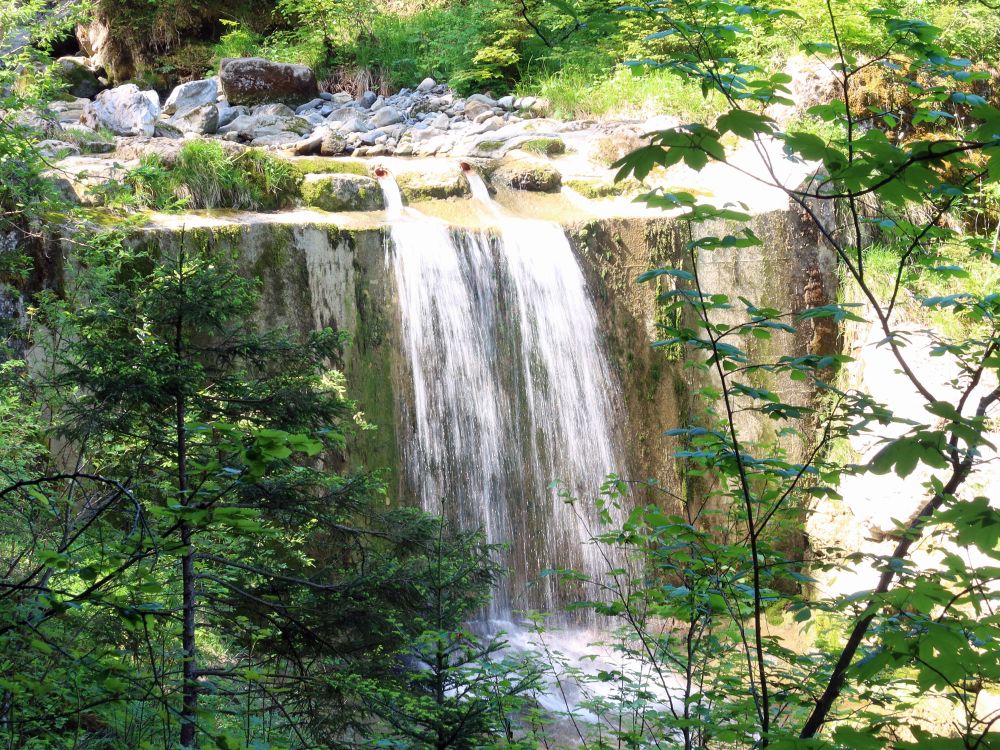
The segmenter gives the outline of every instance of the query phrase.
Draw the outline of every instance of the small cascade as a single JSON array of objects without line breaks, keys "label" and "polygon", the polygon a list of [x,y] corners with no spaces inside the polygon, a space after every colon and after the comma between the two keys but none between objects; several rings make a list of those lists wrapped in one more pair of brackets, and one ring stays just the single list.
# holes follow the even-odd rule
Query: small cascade
[{"label": "small cascade", "polygon": [[[504,216],[477,175],[468,174],[475,196],[498,223],[498,233],[460,231],[403,206],[398,187],[390,176],[381,176],[390,224],[389,260],[397,288],[404,359],[399,400],[405,492],[420,500],[426,510],[446,513],[465,528],[483,528],[490,542],[509,545],[510,577],[498,595],[489,616],[508,621],[516,609],[556,610],[566,601],[586,596],[582,589],[557,596],[556,586],[537,577],[546,568],[575,568],[598,578],[610,567],[597,546],[588,542],[601,528],[592,502],[606,474],[623,469],[618,438],[621,394],[602,351],[596,316],[581,269],[559,225]],[[554,480],[565,480],[564,491],[549,486]],[[574,504],[567,503],[562,491],[580,500]]]}]

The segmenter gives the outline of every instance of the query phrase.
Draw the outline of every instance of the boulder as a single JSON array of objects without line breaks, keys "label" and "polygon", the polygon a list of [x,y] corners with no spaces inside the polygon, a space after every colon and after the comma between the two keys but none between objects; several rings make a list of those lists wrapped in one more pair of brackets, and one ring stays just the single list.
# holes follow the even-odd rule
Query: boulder
[{"label": "boulder", "polygon": [[485,105],[490,108],[498,107],[498,102],[490,97],[482,94],[472,94],[467,99],[467,103],[480,103]]},{"label": "boulder", "polygon": [[545,161],[531,158],[520,158],[502,163],[493,173],[491,180],[494,184],[521,190],[537,192],[555,192],[561,187],[561,175],[552,165]]},{"label": "boulder", "polygon": [[57,115],[57,118],[60,123],[74,123],[79,122],[87,105],[90,103],[90,99],[78,98],[72,101],[57,101],[53,102],[49,105],[49,109]]},{"label": "boulder", "polygon": [[349,119],[338,124],[337,129],[343,133],[364,133],[371,129],[365,119],[356,115]]},{"label": "boulder", "polygon": [[73,143],[79,146],[81,151],[88,154],[108,153],[114,151],[116,147],[115,141],[107,138],[78,122],[63,124],[63,130],[71,136]]},{"label": "boulder", "polygon": [[220,103],[216,105],[218,112],[218,127],[222,127],[229,124],[240,116],[249,114],[249,110],[244,106],[234,107]]},{"label": "boulder", "polygon": [[588,156],[591,161],[603,167],[608,167],[632,152],[648,144],[649,140],[627,126],[620,126],[607,133],[588,139]]},{"label": "boulder", "polygon": [[369,131],[361,135],[360,142],[365,145],[372,146],[387,139],[386,133],[380,129]]},{"label": "boulder", "polygon": [[308,111],[317,109],[323,105],[324,99],[317,97],[304,104],[301,105],[295,109],[295,114],[301,115]]},{"label": "boulder", "polygon": [[[309,123],[294,115],[266,114],[246,114],[237,117],[217,130],[222,135],[233,134],[244,140],[255,140],[280,134],[289,134],[292,136],[286,140],[277,139],[282,143],[298,141],[304,135],[312,131],[312,127]],[[275,145],[278,141],[271,139],[259,145]]]},{"label": "boulder", "polygon": [[308,156],[318,153],[323,139],[328,131],[328,127],[323,127],[314,131],[295,143],[290,148],[292,154],[299,156]]},{"label": "boulder", "polygon": [[375,92],[369,91],[365,91],[359,100],[359,103],[366,109],[370,109],[379,97]]},{"label": "boulder", "polygon": [[127,161],[89,156],[69,156],[56,163],[55,167],[43,174],[52,180],[54,185],[67,200],[86,205],[102,205],[105,196],[107,184],[112,181],[124,182],[127,171],[139,165],[138,161]]},{"label": "boulder", "polygon": [[273,62],[262,58],[223,58],[220,67],[220,78],[227,100],[233,105],[251,105],[273,102],[279,102],[292,106],[299,106],[317,97],[319,92],[314,72],[306,66]]},{"label": "boulder", "polygon": [[252,115],[256,116],[269,115],[274,115],[280,117],[294,117],[296,114],[292,108],[282,103],[272,103],[270,104],[265,104],[252,107],[250,111]]},{"label": "boulder", "polygon": [[417,86],[416,91],[421,93],[425,93],[429,92],[434,89],[437,84],[435,80],[431,77],[427,77]]},{"label": "boulder", "polygon": [[332,212],[351,211],[368,211],[383,210],[384,204],[381,190],[377,181],[371,177],[351,174],[309,174],[304,178],[301,190],[302,199],[306,205]]},{"label": "boulder", "polygon": [[294,144],[300,140],[301,134],[288,131],[269,131],[257,134],[250,142],[251,147],[286,146]]},{"label": "boulder", "polygon": [[206,104],[200,107],[182,112],[169,119],[167,123],[177,128],[183,133],[212,134],[218,131],[219,123],[219,110],[215,104]]},{"label": "boulder", "polygon": [[492,106],[481,101],[469,99],[466,103],[464,113],[467,119],[474,120],[479,116],[488,113],[488,116],[492,116],[493,110]]},{"label": "boulder", "polygon": [[184,132],[175,126],[166,121],[161,121],[156,123],[153,134],[155,138],[174,139],[180,139],[184,137]]},{"label": "boulder", "polygon": [[504,122],[502,118],[494,115],[487,118],[479,125],[479,132],[489,132],[498,130],[504,126]]},{"label": "boulder", "polygon": [[160,113],[159,98],[155,91],[141,91],[135,84],[128,84],[100,92],[94,101],[85,107],[81,121],[89,127],[96,129],[104,127],[118,135],[127,136],[152,136]]},{"label": "boulder", "polygon": [[405,120],[404,114],[395,108],[387,106],[376,111],[373,115],[371,121],[376,128],[380,128],[402,122]]},{"label": "boulder", "polygon": [[325,133],[319,147],[319,153],[323,156],[335,156],[343,154],[347,148],[347,140],[343,134],[336,132],[331,129]]},{"label": "boulder", "polygon": [[172,91],[163,106],[163,113],[168,115],[183,114],[208,105],[215,105],[219,94],[218,81],[214,78],[210,78],[181,84]]},{"label": "boulder", "polygon": [[68,92],[71,96],[90,99],[94,97],[105,88],[89,65],[87,58],[72,56],[67,56],[57,59],[57,74],[68,86]]},{"label": "boulder", "polygon": [[93,66],[105,70],[110,80],[114,82],[124,81],[136,75],[135,63],[127,45],[123,45],[115,36],[107,20],[102,18],[94,18],[87,23],[76,25],[76,35],[82,52],[90,59]]},{"label": "boulder", "polygon": [[46,159],[49,160],[71,156],[80,156],[81,149],[76,145],[63,141],[51,139],[46,139],[36,144],[35,148],[36,152]]},{"label": "boulder", "polygon": [[[420,172],[410,171],[398,173],[396,177],[402,194],[408,202],[468,197],[470,193],[468,183],[464,176],[456,169],[428,169]],[[418,155],[432,155],[438,152],[441,144],[439,139],[434,138],[416,146],[413,151]]]},{"label": "boulder", "polygon": [[325,124],[325,119],[319,110],[314,109],[304,113],[299,116],[308,122],[314,127],[315,127]]},{"label": "boulder", "polygon": [[[115,153],[115,160],[138,161],[144,156],[151,155],[157,156],[167,168],[172,168],[176,163],[182,148],[191,141],[187,139],[178,139],[174,140],[159,138],[121,138],[118,143]],[[213,139],[211,142],[219,145],[227,155],[234,156],[243,152],[247,149],[241,145]]]}]

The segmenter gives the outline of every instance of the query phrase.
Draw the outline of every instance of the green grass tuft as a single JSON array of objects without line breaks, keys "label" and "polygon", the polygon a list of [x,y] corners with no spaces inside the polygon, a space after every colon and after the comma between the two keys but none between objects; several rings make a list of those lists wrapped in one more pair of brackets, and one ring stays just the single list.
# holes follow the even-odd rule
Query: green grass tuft
[{"label": "green grass tuft", "polygon": [[697,85],[685,82],[675,75],[663,70],[640,71],[621,66],[610,71],[584,67],[568,67],[553,73],[529,74],[518,87],[518,94],[543,97],[549,100],[556,117],[580,119],[629,116],[648,117],[660,114],[669,114],[684,119],[708,120],[722,111],[722,104],[717,97],[705,98]]},{"label": "green grass tuft", "polygon": [[230,208],[248,210],[273,210],[288,207],[299,193],[302,176],[287,160],[282,160],[254,148],[240,153],[228,153],[217,143],[194,141],[183,146],[172,169],[167,169],[159,158],[154,156],[144,157],[139,166],[128,174],[126,181],[132,191],[131,204],[161,210]]}]

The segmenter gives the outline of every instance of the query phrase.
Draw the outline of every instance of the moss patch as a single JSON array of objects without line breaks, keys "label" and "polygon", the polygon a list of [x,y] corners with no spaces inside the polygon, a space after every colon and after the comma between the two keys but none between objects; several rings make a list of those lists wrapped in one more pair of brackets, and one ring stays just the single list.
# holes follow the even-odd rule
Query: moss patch
[{"label": "moss patch", "polygon": [[528,159],[519,159],[515,161],[504,162],[492,175],[492,180],[497,184],[520,190],[539,192],[555,192],[561,187],[561,175],[552,165],[542,160]]},{"label": "moss patch", "polygon": [[367,165],[362,162],[336,157],[305,156],[290,158],[286,160],[296,172],[303,176],[313,174],[351,174],[365,176],[370,176],[370,171]]},{"label": "moss patch", "polygon": [[567,187],[590,199],[598,199],[618,197],[634,194],[641,189],[641,185],[633,180],[627,180],[620,182],[611,182],[599,180],[580,178],[565,180],[563,184]]},{"label": "moss patch", "polygon": [[520,144],[519,148],[526,151],[550,156],[554,156],[562,154],[566,152],[566,146],[564,142],[561,138],[551,137],[542,137],[526,141]]},{"label": "moss patch", "polygon": [[451,198],[467,197],[470,193],[467,181],[460,174],[430,173],[426,174],[412,172],[399,174],[396,178],[403,196],[410,202],[415,202],[431,200],[441,200]]},{"label": "moss patch", "polygon": [[301,193],[304,203],[309,206],[332,212],[351,211],[367,211],[380,210],[385,206],[378,183],[372,178],[366,176],[335,174],[312,174],[306,176],[302,184]]},{"label": "moss patch", "polygon": [[494,152],[500,149],[504,146],[505,142],[497,140],[485,140],[478,143],[476,147],[477,151],[484,152]]}]

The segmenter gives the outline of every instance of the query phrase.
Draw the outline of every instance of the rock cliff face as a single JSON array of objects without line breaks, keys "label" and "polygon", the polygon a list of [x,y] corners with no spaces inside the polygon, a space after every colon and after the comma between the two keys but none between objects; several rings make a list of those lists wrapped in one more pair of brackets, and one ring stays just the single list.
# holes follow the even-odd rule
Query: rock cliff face
[{"label": "rock cliff face", "polygon": [[[262,326],[285,326],[302,332],[329,325],[349,331],[354,338],[343,366],[360,407],[377,431],[362,433],[349,462],[397,470],[400,427],[395,395],[407,385],[399,380],[397,361],[401,354],[397,297],[387,260],[388,231],[380,201],[362,207],[375,210],[336,213],[310,209],[272,214],[196,213],[152,217],[135,241],[188,242],[239,254],[248,273],[263,278]],[[658,478],[678,494],[688,489],[672,452],[677,447],[662,433],[685,422],[691,407],[692,376],[675,354],[652,349],[658,315],[657,288],[636,284],[635,277],[650,267],[687,264],[683,226],[677,219],[610,201],[590,211],[560,195],[526,201],[521,191],[500,191],[497,199],[516,215],[560,221],[586,277],[611,366],[622,385],[626,409],[627,465],[622,471],[634,478]],[[753,228],[766,244],[750,253],[715,252],[697,260],[708,291],[730,291],[735,288],[752,300],[793,310],[833,300],[836,280],[832,259],[815,236],[806,233],[795,211],[770,209],[756,217]],[[416,191],[413,204],[428,215],[453,221],[456,227],[492,232],[488,221],[467,198],[420,201],[424,195]],[[767,343],[778,351],[807,351],[832,345],[833,339],[807,329]],[[794,399],[807,400],[812,396],[791,382],[773,385]],[[396,497],[404,479],[396,472],[393,486]]]}]

